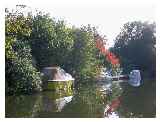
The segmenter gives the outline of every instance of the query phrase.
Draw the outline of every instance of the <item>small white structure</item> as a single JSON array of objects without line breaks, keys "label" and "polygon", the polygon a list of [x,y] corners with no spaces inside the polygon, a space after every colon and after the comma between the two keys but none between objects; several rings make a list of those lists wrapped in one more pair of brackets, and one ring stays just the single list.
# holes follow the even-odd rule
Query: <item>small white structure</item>
[{"label": "small white structure", "polygon": [[129,79],[128,83],[133,86],[136,87],[140,86],[141,77],[140,72],[139,70],[132,70],[129,75]]},{"label": "small white structure", "polygon": [[45,67],[42,71],[42,77],[44,77],[44,89],[53,90],[63,89],[64,90],[71,89],[73,84],[74,84],[74,80],[75,80],[70,74],[65,72],[62,68],[58,67]]},{"label": "small white structure", "polygon": [[48,77],[48,81],[54,81],[52,82],[57,81],[67,81],[71,80],[71,81],[75,80],[70,74],[65,72],[62,68],[58,67],[45,67],[42,71],[43,75],[47,76]]}]

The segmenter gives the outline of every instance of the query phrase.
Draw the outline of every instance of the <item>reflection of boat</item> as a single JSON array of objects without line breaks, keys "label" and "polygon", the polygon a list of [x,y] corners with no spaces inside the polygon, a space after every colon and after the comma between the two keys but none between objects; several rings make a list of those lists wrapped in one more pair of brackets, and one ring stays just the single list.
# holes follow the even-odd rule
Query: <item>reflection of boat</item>
[{"label": "reflection of boat", "polygon": [[99,91],[103,92],[104,91],[110,91],[111,89],[112,84],[110,83],[100,83],[98,84],[97,85],[97,89],[98,87]]},{"label": "reflection of boat", "polygon": [[110,90],[112,85],[110,84],[105,84],[101,87],[103,91],[105,91]]},{"label": "reflection of boat", "polygon": [[43,92],[43,105],[44,105],[43,107],[44,111],[51,112],[59,112],[63,109],[65,105],[71,101],[73,96],[73,92],[70,88],[70,91],[67,92],[63,90],[57,91],[47,91]]},{"label": "reflection of boat", "polygon": [[60,98],[55,100],[55,103],[57,107],[57,112],[59,112],[63,109],[65,105],[71,101],[73,96],[68,96],[66,97]]},{"label": "reflection of boat", "polygon": [[45,80],[47,81],[45,81],[47,85],[46,85],[48,90],[62,89],[65,90],[71,88],[71,87],[73,84],[74,79],[71,75],[67,73],[62,69],[59,67],[45,67],[42,71],[43,77],[47,78]]}]

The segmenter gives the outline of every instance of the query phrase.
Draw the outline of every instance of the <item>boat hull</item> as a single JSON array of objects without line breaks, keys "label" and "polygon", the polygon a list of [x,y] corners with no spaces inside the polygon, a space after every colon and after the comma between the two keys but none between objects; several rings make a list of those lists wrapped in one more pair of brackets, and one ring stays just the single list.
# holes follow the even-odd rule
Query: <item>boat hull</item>
[{"label": "boat hull", "polygon": [[45,89],[50,90],[69,90],[73,88],[73,82],[75,81],[71,80],[66,80],[68,81],[47,81],[47,88]]}]

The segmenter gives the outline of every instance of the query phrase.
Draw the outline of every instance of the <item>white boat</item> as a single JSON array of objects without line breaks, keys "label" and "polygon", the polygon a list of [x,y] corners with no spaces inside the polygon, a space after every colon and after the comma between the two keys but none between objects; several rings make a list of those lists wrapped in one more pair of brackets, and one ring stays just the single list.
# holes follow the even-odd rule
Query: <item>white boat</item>
[{"label": "white boat", "polygon": [[107,82],[112,81],[112,84],[114,82],[118,83],[123,82],[127,82],[132,86],[137,87],[141,85],[141,75],[139,70],[132,70],[129,75],[123,75],[111,76],[107,74],[106,76],[105,73],[101,75],[104,77],[101,77],[101,81]]},{"label": "white boat", "polygon": [[42,74],[44,78],[45,76],[46,80],[45,82],[47,82],[47,89],[51,90],[52,89],[57,89],[59,87],[62,89],[72,88],[70,87],[72,86],[75,79],[68,73],[65,72],[62,68],[58,67],[46,67],[42,70]]}]

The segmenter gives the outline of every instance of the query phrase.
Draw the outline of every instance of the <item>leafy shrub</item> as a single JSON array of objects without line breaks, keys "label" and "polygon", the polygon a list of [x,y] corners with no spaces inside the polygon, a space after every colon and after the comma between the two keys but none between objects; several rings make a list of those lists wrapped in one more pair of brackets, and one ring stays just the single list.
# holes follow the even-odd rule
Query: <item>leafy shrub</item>
[{"label": "leafy shrub", "polygon": [[29,93],[33,91],[41,90],[41,80],[39,74],[35,68],[33,67],[32,62],[32,57],[30,53],[30,48],[27,44],[27,43],[20,40],[19,40],[15,42],[13,46],[13,50],[15,55],[13,59],[7,60],[6,61],[6,92],[11,93],[9,94],[18,93]]}]

